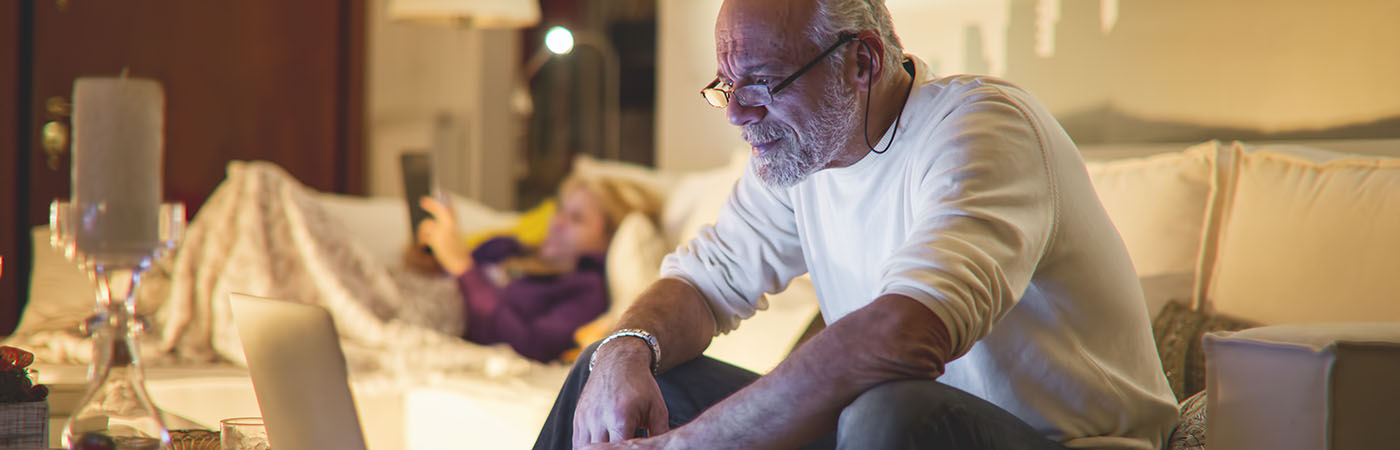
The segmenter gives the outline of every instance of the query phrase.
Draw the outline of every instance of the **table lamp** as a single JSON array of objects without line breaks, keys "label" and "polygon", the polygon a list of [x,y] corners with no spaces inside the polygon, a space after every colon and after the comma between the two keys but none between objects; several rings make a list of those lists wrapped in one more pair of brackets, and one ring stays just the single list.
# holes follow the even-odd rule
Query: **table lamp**
[{"label": "table lamp", "polygon": [[427,22],[456,23],[478,28],[520,28],[532,26],[539,21],[540,13],[538,0],[392,0],[389,5],[388,12],[391,19]]}]

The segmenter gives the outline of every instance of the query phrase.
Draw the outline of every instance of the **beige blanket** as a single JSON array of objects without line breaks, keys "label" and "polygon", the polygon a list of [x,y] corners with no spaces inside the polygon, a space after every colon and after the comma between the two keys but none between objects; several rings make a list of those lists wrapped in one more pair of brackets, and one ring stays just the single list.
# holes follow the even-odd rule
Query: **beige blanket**
[{"label": "beige blanket", "polygon": [[[244,365],[241,346],[228,307],[228,294],[234,292],[322,305],[331,311],[352,368],[428,373],[436,371],[490,371],[497,376],[528,369],[529,363],[503,347],[481,347],[459,339],[465,323],[460,297],[451,278],[426,276],[399,269],[395,261],[378,261],[352,240],[342,224],[319,207],[315,193],[273,164],[262,162],[233,162],[228,168],[228,178],[220,185],[190,225],[178,252],[169,264],[169,296],[157,312],[161,352],[182,361],[212,361],[221,359]],[[386,235],[384,239],[406,239]]]}]

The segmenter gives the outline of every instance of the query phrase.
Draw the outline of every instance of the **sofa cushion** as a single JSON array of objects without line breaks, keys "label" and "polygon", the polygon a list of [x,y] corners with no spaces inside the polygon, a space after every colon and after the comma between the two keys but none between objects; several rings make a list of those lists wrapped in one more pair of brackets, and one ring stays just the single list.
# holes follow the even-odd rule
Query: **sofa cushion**
[{"label": "sofa cushion", "polygon": [[1205,296],[1216,311],[1268,324],[1286,323],[1372,320],[1377,317],[1400,318],[1400,302],[1393,301],[1400,288],[1400,258],[1395,257],[1400,241],[1400,158],[1346,156],[1315,150],[1308,157],[1296,149],[1253,148],[1236,143],[1231,194],[1227,199]]},{"label": "sofa cushion", "polygon": [[1400,429],[1393,421],[1400,413],[1400,364],[1400,322],[1383,323],[1296,324],[1261,327],[1233,333],[1225,332],[1207,334],[1204,341],[1208,390],[1208,445],[1212,448],[1238,450],[1267,449],[1272,450],[1310,449],[1350,450],[1392,448],[1400,439]]},{"label": "sofa cushion", "polygon": [[735,152],[731,154],[728,164],[722,167],[686,174],[676,180],[673,192],[668,196],[661,218],[663,233],[672,246],[686,242],[693,238],[702,226],[713,224],[736,184],[747,168],[749,158],[748,152]]},{"label": "sofa cushion", "polygon": [[[409,218],[406,201],[400,197],[366,197],[323,192],[315,192],[317,203],[325,213],[337,219],[355,240],[377,260],[389,264],[397,264],[402,260],[404,251],[414,238],[408,223]],[[520,213],[494,210],[479,202],[454,193],[444,193],[457,223],[458,230],[465,234],[479,233],[490,230],[505,230],[517,224]]]},{"label": "sofa cushion", "polygon": [[[50,230],[46,225],[31,228],[33,262],[29,290],[28,300],[14,335],[24,335],[40,331],[75,328],[86,315],[93,313],[96,303],[96,290],[94,282],[59,250],[50,245]],[[150,302],[138,302],[137,306],[149,313],[151,307]]]},{"label": "sofa cushion", "polygon": [[[82,321],[95,312],[97,291],[95,282],[74,263],[68,260],[61,251],[50,245],[50,228],[42,225],[31,228],[31,237],[33,261],[28,297],[18,325],[12,336],[22,336],[44,331],[70,331],[77,330]],[[159,262],[142,275],[142,281],[135,295],[137,313],[150,319],[168,296],[169,274],[165,265]]]},{"label": "sofa cushion", "polygon": [[609,324],[609,332],[612,325],[639,295],[659,277],[659,268],[662,260],[670,249],[659,231],[645,213],[633,212],[625,217],[618,225],[607,252],[606,265],[606,274],[611,303],[608,311],[605,315]]},{"label": "sofa cushion", "polygon": [[626,180],[651,190],[664,197],[669,195],[675,186],[677,174],[662,171],[652,168],[627,162],[612,160],[599,159],[589,155],[580,153],[575,156],[572,162],[571,173],[592,177],[609,178]]},{"label": "sofa cushion", "polygon": [[1107,213],[1122,237],[1139,276],[1194,273],[1203,236],[1207,231],[1204,226],[1207,209],[1214,192],[1213,166],[1219,144],[1212,141],[1193,146],[1181,152],[1110,161],[1088,161],[1086,165],[1093,184]]}]

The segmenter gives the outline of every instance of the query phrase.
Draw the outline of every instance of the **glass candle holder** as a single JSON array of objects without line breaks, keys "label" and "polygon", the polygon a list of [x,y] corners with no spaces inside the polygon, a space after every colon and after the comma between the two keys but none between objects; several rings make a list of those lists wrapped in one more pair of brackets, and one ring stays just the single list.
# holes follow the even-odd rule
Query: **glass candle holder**
[{"label": "glass candle holder", "polygon": [[[97,291],[94,313],[84,324],[92,336],[93,359],[89,367],[87,390],[63,428],[63,442],[66,448],[135,449],[165,449],[171,446],[170,435],[145,387],[143,367],[138,348],[138,339],[146,322],[135,314],[135,295],[142,275],[154,261],[172,251],[183,233],[185,213],[182,203],[162,203],[156,219],[158,240],[144,239],[146,243],[128,242],[93,248],[76,244],[73,231],[77,221],[83,219],[65,202],[54,201],[50,208],[51,244],[58,248],[96,283]],[[117,252],[103,254],[103,248],[118,248]]]}]

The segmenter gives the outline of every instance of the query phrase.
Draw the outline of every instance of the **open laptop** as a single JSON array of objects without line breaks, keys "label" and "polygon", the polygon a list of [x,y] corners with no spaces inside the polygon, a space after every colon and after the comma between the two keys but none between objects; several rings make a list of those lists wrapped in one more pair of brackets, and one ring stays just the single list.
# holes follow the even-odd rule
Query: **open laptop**
[{"label": "open laptop", "polygon": [[232,294],[230,300],[234,321],[240,337],[271,447],[280,450],[310,450],[315,449],[366,450],[364,437],[349,387],[346,363],[330,313],[322,307],[237,294]]}]

